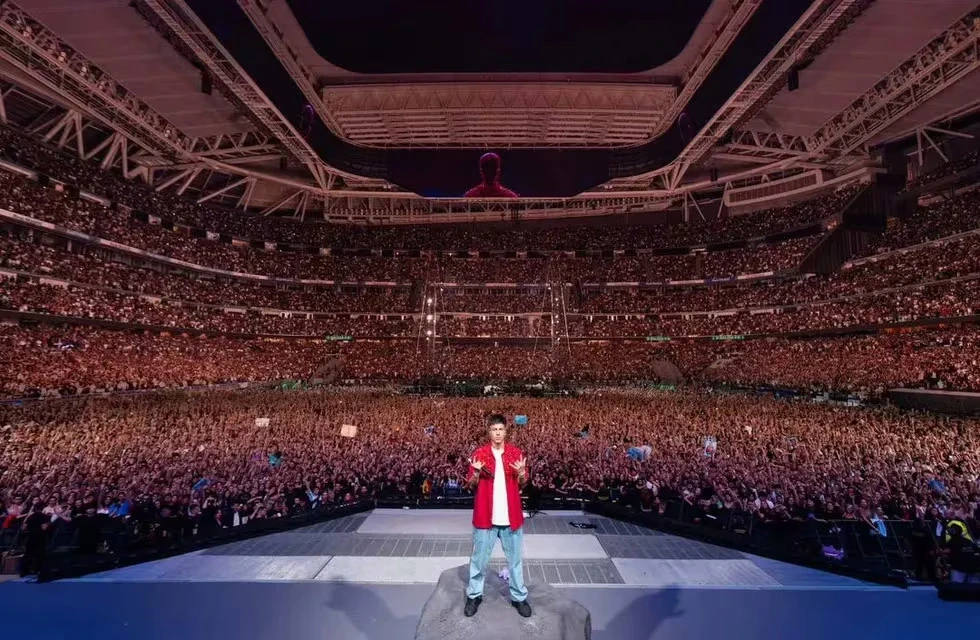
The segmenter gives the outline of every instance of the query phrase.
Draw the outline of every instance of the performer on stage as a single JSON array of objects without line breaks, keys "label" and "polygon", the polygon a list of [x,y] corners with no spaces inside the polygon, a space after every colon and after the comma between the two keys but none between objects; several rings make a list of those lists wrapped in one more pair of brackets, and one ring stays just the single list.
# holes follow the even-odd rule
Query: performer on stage
[{"label": "performer on stage", "polygon": [[500,184],[501,159],[496,153],[486,153],[479,159],[479,167],[482,178],[482,183],[466,191],[465,198],[518,198],[517,194]]},{"label": "performer on stage", "polygon": [[514,445],[506,442],[507,430],[506,418],[497,413],[489,418],[488,427],[490,442],[476,450],[470,460],[470,475],[466,486],[475,491],[473,523],[473,548],[471,557],[464,615],[468,617],[475,615],[482,600],[486,568],[498,537],[501,542],[509,567],[509,586],[511,602],[521,616],[530,617],[532,612],[527,599],[528,593],[524,583],[522,555],[523,551],[523,515],[520,491],[528,482],[526,460],[521,450]]}]

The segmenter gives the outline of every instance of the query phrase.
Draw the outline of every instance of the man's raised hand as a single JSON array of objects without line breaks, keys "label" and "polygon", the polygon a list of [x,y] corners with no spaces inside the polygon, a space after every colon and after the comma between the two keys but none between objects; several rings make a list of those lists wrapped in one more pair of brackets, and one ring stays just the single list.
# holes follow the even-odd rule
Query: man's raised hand
[{"label": "man's raised hand", "polygon": [[526,463],[526,459],[522,457],[522,458],[511,464],[511,466],[518,474],[522,475],[525,473]]},{"label": "man's raised hand", "polygon": [[479,471],[483,469],[485,465],[482,461],[477,460],[470,458],[469,461],[470,466]]}]

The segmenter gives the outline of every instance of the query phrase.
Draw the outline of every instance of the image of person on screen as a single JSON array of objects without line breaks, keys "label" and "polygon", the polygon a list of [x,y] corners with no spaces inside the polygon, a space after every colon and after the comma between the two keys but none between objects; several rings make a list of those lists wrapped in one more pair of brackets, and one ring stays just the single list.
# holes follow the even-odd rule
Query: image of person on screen
[{"label": "image of person on screen", "polygon": [[495,414],[488,421],[489,442],[475,450],[469,461],[470,465],[467,487],[475,491],[473,521],[473,545],[470,563],[464,615],[469,618],[475,615],[482,600],[487,566],[496,543],[499,538],[507,561],[509,572],[508,580],[511,603],[522,617],[530,617],[532,612],[527,600],[528,592],[524,583],[523,564],[523,513],[520,491],[529,482],[525,456],[520,449],[507,441],[507,422],[503,415]]},{"label": "image of person on screen", "polygon": [[500,181],[501,165],[500,157],[495,153],[490,152],[483,155],[479,161],[479,168],[482,179],[481,183],[467,191],[465,195],[466,198],[518,198],[517,194],[501,185]]}]

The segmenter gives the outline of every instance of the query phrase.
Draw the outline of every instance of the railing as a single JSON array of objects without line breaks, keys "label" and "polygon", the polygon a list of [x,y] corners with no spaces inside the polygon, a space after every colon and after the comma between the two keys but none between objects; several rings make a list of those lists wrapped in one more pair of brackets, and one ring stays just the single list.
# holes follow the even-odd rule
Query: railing
[{"label": "railing", "polygon": [[[230,543],[262,535],[285,531],[367,511],[374,507],[373,501],[360,501],[351,503],[323,506],[285,517],[253,520],[239,526],[226,528],[218,527],[206,531],[181,519],[151,521],[103,517],[95,527],[64,526],[55,528],[48,541],[48,548],[38,580],[43,581],[73,577],[168,557],[218,545]],[[25,542],[19,528],[0,530],[0,551],[20,548]]]},{"label": "railing", "polygon": [[[683,500],[669,501],[662,513],[603,501],[556,495],[524,496],[525,510],[580,510],[794,564],[803,565],[868,581],[905,586],[910,579],[936,583],[943,574],[943,544],[935,521],[883,521],[880,529],[860,520],[823,521],[814,519],[767,522],[748,512],[734,511],[709,512]],[[55,527],[48,540],[48,550],[39,579],[45,581],[104,571],[276,532],[280,532],[378,508],[433,509],[472,509],[473,496],[452,488],[435,496],[392,496],[346,504],[323,506],[287,517],[254,520],[238,527],[203,529],[200,523],[132,520],[102,516],[95,530],[69,525]],[[20,549],[25,541],[17,525],[0,531],[0,551]]]},{"label": "railing", "polygon": [[782,522],[765,521],[748,512],[734,511],[712,513],[682,500],[669,501],[663,513],[633,509],[597,501],[590,501],[585,508],[589,512],[775,559],[874,582],[905,586],[910,579],[933,582],[939,579],[943,570],[941,539],[937,537],[937,523],[933,521],[884,521],[875,528],[863,520],[793,520]]}]

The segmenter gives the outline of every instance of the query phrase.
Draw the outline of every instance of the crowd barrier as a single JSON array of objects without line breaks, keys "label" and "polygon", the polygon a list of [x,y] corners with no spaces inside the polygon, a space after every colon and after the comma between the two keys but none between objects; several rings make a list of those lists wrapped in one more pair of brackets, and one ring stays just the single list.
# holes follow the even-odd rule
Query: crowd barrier
[{"label": "crowd barrier", "polygon": [[[168,526],[166,521],[139,522],[106,517],[100,524],[97,536],[87,536],[79,530],[56,531],[51,538],[38,581],[47,581],[80,576],[173,556],[268,534],[286,531],[367,511],[375,507],[373,501],[359,501],[352,503],[322,506],[287,517],[254,520],[238,527],[220,528],[204,533],[189,527]],[[3,540],[0,533],[0,548],[17,549],[23,542],[21,533],[14,531],[12,540]]]},{"label": "crowd barrier", "polygon": [[[875,527],[860,520],[796,520],[781,522],[765,521],[748,512],[734,511],[708,512],[683,500],[669,501],[662,513],[602,501],[553,495],[537,495],[523,498],[526,511],[578,510],[770,558],[879,583],[906,586],[911,579],[933,583],[943,576],[941,531],[934,522],[884,521]],[[97,535],[83,533],[72,527],[56,528],[49,538],[48,549],[39,580],[44,581],[78,576],[163,558],[271,533],[285,531],[378,508],[429,509],[472,509],[473,497],[458,491],[436,496],[394,496],[339,505],[322,506],[288,517],[252,521],[240,526],[203,531],[189,523],[176,521],[137,522],[101,516]],[[17,527],[0,531],[0,551],[12,552],[24,546],[23,536]]]},{"label": "crowd barrier", "polygon": [[596,501],[587,502],[584,509],[588,512],[782,561],[814,568],[877,583],[905,586],[912,580],[935,583],[943,574],[941,534],[935,522],[885,520],[875,526],[860,520],[793,520],[781,522],[766,521],[748,512],[736,511],[710,513],[683,500],[676,500],[668,503],[663,513],[632,509]]}]

